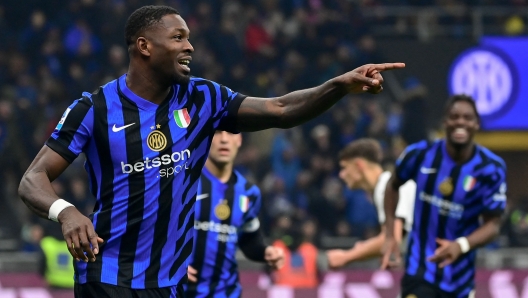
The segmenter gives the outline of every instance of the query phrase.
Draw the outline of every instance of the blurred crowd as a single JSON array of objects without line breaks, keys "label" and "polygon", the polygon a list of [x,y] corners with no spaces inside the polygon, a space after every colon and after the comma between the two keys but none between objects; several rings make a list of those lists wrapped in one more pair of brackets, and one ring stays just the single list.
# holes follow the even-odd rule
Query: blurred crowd
[{"label": "blurred crowd", "polygon": [[[20,177],[55,127],[66,107],[84,91],[91,91],[126,72],[128,61],[124,38],[124,25],[131,12],[144,4],[165,4],[177,8],[188,23],[195,52],[190,66],[194,75],[216,81],[244,94],[266,97],[278,96],[294,90],[314,86],[364,63],[385,62],[369,29],[371,22],[398,23],[393,19],[380,17],[375,19],[363,18],[362,10],[381,5],[436,5],[447,10],[451,7],[496,3],[490,0],[458,1],[454,0],[250,0],[200,1],[168,0],[164,1],[122,0],[26,0],[23,4],[10,0],[0,3],[0,146],[0,239],[11,233],[21,234],[24,241],[23,249],[29,251],[43,233],[44,221],[36,219],[17,197],[16,191]],[[396,97],[390,91],[378,96],[348,96],[328,112],[303,126],[288,130],[272,130],[244,135],[244,144],[238,157],[237,168],[261,187],[263,198],[262,221],[269,236],[277,237],[292,225],[302,224],[304,235],[316,243],[321,236],[351,236],[364,238],[377,233],[378,225],[375,208],[365,192],[346,190],[338,178],[337,152],[347,143],[361,137],[374,137],[383,144],[388,169],[405,145],[428,137],[427,90],[415,76],[397,80],[402,91]],[[87,214],[92,211],[94,200],[88,189],[82,158],[78,158],[62,177],[53,183],[57,193]],[[526,0],[503,0],[504,5],[526,5]],[[438,22],[466,22],[453,17]]]}]

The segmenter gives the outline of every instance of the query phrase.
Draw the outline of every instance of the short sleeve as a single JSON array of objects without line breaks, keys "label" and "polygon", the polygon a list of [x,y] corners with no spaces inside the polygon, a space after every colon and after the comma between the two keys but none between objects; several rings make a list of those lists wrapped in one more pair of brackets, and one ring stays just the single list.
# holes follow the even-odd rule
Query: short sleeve
[{"label": "short sleeve", "polygon": [[238,110],[242,102],[246,97],[246,96],[234,91],[227,87],[211,81],[205,80],[196,84],[197,90],[202,92],[211,99],[213,121],[215,130],[224,130],[233,133],[240,133],[236,128]]},{"label": "short sleeve", "polygon": [[243,196],[239,199],[242,207],[246,202],[243,201],[246,200],[249,205],[248,209],[245,214],[244,219],[242,230],[244,232],[254,232],[260,228],[260,223],[258,217],[261,207],[261,193],[259,188],[254,184],[250,189],[245,197]]},{"label": "short sleeve", "polygon": [[380,225],[384,224],[386,219],[385,217],[384,206],[384,198],[386,186],[389,180],[390,180],[391,174],[390,172],[383,172],[378,179],[378,181],[374,189],[373,198],[374,203],[376,207],[378,218]]},{"label": "short sleeve", "polygon": [[404,227],[406,231],[410,231],[412,227],[414,214],[414,205],[416,197],[416,184],[413,180],[409,180],[399,188],[399,199],[395,214],[397,218],[402,218],[405,222]]},{"label": "short sleeve", "polygon": [[428,146],[427,141],[423,141],[408,146],[402,153],[399,157],[396,162],[396,167],[395,172],[398,178],[403,182],[405,182],[416,177],[418,170],[420,166],[419,162],[420,156],[424,153]]},{"label": "short sleeve", "polygon": [[506,193],[507,189],[506,176],[506,167],[502,162],[496,169],[483,183],[485,183],[487,190],[484,196],[483,201],[484,209],[485,209],[484,213],[491,214],[502,214],[506,207],[507,196]]},{"label": "short sleeve", "polygon": [[91,101],[88,97],[84,97],[75,101],[66,109],[52,134],[46,142],[46,145],[60,155],[71,164],[83,150],[85,146],[92,134],[93,128],[93,106]]},{"label": "short sleeve", "polygon": [[382,203],[376,202],[375,203],[376,209],[378,217],[379,224],[382,225],[384,224],[386,219],[385,217],[384,206]]}]

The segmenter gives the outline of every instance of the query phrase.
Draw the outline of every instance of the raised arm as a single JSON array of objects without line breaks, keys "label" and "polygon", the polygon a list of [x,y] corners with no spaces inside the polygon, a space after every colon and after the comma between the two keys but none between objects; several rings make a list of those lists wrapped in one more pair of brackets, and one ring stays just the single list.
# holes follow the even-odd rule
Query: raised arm
[{"label": "raised arm", "polygon": [[238,111],[237,118],[237,129],[241,131],[256,131],[275,127],[280,128],[290,128],[301,124],[319,115],[333,106],[336,102],[349,93],[358,93],[367,92],[376,94],[382,91],[383,78],[380,73],[382,71],[402,68],[406,67],[404,63],[387,63],[383,64],[367,64],[353,70],[330,80],[317,87],[292,92],[280,97],[272,98],[264,98],[248,97],[243,100]]},{"label": "raised arm", "polygon": [[[18,192],[24,203],[34,212],[40,217],[48,219],[50,208],[56,201],[60,199],[55,192],[51,184],[69,165],[68,161],[47,146],[44,146],[35,158],[23,176],[19,186]],[[90,219],[83,215],[74,207],[67,207],[58,214],[57,219],[61,225],[63,234],[67,243],[69,251],[76,260],[95,261],[95,256],[98,252],[98,242],[102,242],[102,239],[98,238]]]}]

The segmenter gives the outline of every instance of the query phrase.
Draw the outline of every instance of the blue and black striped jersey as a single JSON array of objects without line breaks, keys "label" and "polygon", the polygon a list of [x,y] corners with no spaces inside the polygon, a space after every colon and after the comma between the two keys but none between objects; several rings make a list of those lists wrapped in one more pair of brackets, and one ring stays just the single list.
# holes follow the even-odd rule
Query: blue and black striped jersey
[{"label": "blue and black striped jersey", "polygon": [[198,283],[188,284],[187,295],[191,297],[224,297],[231,298],[240,297],[242,289],[239,283],[236,255],[238,239],[242,232],[255,232],[259,227],[258,215],[261,205],[261,197],[259,188],[255,185],[251,184],[238,172],[234,171],[227,183],[221,182],[204,167],[199,186],[196,207],[196,213],[194,225],[195,237],[192,265],[198,272]]},{"label": "blue and black striped jersey", "polygon": [[185,279],[193,244],[194,208],[198,181],[207,156],[212,138],[216,129],[236,132],[236,114],[244,96],[216,83],[200,78],[192,78],[187,85],[174,85],[166,100],[158,105],[137,96],[126,86],[126,75],[101,87],[92,94],[86,92],[67,109],[57,127],[46,144],[71,163],[82,151],[86,156],[85,167],[89,175],[91,190],[97,200],[91,218],[97,233],[103,240],[96,263],[75,262],[75,280],[81,284],[92,281],[138,289],[175,286]]},{"label": "blue and black striped jersey", "polygon": [[414,215],[414,223],[409,237],[408,252],[406,263],[406,271],[408,275],[419,277],[447,292],[454,293],[456,297],[466,297],[474,287],[475,263],[476,251],[473,250],[463,255],[452,264],[442,269],[434,263],[427,261],[428,257],[432,256],[437,246],[435,240],[439,238],[454,240],[459,237],[467,236],[479,227],[479,215],[487,213],[503,213],[506,203],[506,166],[502,159],[484,147],[476,145],[474,153],[470,160],[462,164],[456,164],[447,153],[445,140],[439,140],[433,143],[424,141],[408,146],[397,161],[396,174],[403,181],[414,179],[417,185]]}]

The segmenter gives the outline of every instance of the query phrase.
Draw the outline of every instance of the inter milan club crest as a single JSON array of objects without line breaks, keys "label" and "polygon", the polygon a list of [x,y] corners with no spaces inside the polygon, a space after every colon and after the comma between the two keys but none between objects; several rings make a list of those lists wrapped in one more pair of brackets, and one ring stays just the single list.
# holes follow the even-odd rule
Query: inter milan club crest
[{"label": "inter milan club crest", "polygon": [[230,209],[227,203],[227,200],[221,200],[217,206],[215,208],[215,214],[218,219],[223,220],[227,219],[230,215]]},{"label": "inter milan club crest", "polygon": [[[152,130],[147,137],[147,144],[149,148],[153,151],[159,152],[165,148],[167,144],[167,140],[164,134],[159,130]],[[160,128],[160,124],[156,125],[157,128]]]},{"label": "inter milan club crest", "polygon": [[452,178],[450,177],[446,177],[440,184],[438,188],[438,189],[442,195],[446,196],[450,195],[453,191],[453,187]]}]

